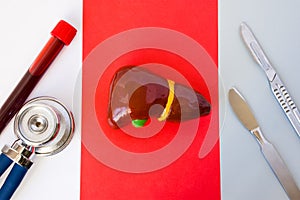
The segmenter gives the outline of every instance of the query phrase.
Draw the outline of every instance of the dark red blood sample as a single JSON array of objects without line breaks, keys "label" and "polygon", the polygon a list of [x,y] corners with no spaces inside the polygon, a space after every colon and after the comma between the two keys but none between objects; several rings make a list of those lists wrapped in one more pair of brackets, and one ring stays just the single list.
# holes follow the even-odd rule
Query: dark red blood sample
[{"label": "dark red blood sample", "polygon": [[51,32],[52,36],[48,41],[31,66],[13,91],[3,105],[0,110],[0,133],[2,131],[16,113],[22,106],[25,101],[47,69],[56,57],[63,47],[64,45],[68,45],[74,37],[76,33],[76,29],[66,22],[61,20]]},{"label": "dark red blood sample", "polygon": [[34,61],[29,69],[29,72],[33,75],[37,76],[41,76],[47,69],[64,46],[64,44],[62,41],[55,37],[51,37],[45,46],[37,57]]},{"label": "dark red blood sample", "polygon": [[0,130],[3,130],[7,124],[14,115],[22,106],[25,101],[39,80],[41,76],[34,76],[28,71],[27,71],[21,80],[1,108],[0,113],[0,120],[1,118],[0,126]]}]

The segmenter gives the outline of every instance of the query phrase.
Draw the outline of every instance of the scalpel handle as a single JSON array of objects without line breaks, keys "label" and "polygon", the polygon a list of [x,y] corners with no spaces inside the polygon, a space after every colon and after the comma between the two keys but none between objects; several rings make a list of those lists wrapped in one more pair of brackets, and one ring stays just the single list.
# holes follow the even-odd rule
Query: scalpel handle
[{"label": "scalpel handle", "polygon": [[263,154],[266,160],[272,169],[272,170],[281,184],[290,200],[299,200],[300,198],[300,191],[293,177],[279,154],[272,144],[268,142],[261,144],[261,151]]},{"label": "scalpel handle", "polygon": [[252,130],[251,131],[251,132],[255,137],[260,145],[261,149],[261,151],[266,161],[267,161],[273,172],[279,181],[281,185],[285,191],[290,200],[299,200],[300,198],[300,191],[292,175],[287,166],[276,149],[264,136],[260,128],[258,127]]},{"label": "scalpel handle", "polygon": [[280,105],[285,114],[295,130],[298,136],[300,137],[300,114],[295,104],[287,90],[282,82],[278,76],[277,74],[272,82],[270,82],[270,83],[272,90],[272,92]]}]

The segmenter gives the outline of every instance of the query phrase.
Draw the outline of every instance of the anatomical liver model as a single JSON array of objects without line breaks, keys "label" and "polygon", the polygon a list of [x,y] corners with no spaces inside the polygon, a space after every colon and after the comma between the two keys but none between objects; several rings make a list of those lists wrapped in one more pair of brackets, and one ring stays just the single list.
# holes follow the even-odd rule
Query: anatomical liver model
[{"label": "anatomical liver model", "polygon": [[[108,111],[108,121],[110,126],[114,128],[120,128],[131,123],[134,127],[142,127],[151,117],[157,118],[158,121],[166,121],[179,122],[196,118],[210,113],[211,106],[209,102],[198,92],[193,89],[182,84],[176,83],[172,80],[168,80],[159,75],[153,73],[146,69],[139,67],[123,67],[116,72],[111,82],[110,89]],[[155,107],[154,105],[160,105]]]}]

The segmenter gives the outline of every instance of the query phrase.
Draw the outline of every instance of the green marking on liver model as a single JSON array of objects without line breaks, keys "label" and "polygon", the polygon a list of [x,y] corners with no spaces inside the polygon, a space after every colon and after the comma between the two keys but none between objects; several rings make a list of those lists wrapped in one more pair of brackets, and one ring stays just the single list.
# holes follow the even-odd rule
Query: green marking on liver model
[{"label": "green marking on liver model", "polygon": [[147,121],[147,119],[134,119],[136,120],[132,120],[132,125],[137,128],[142,127],[144,126]]}]

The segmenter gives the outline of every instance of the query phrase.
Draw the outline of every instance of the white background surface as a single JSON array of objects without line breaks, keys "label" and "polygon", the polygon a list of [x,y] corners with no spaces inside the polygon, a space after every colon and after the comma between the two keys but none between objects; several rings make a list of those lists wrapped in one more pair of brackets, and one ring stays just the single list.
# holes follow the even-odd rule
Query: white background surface
[{"label": "white background surface", "polygon": [[245,46],[240,36],[239,29],[240,22],[245,21],[250,26],[283,81],[298,107],[300,106],[299,78],[300,66],[300,41],[299,37],[300,33],[300,1],[294,0],[283,1],[253,0],[244,1],[236,0],[219,0],[219,58],[220,76],[224,86],[224,92],[221,91],[221,102],[226,101],[223,109],[225,113],[225,119],[221,129],[221,151],[222,183],[222,199],[227,200],[287,200],[288,198],[263,157],[256,141],[237,119],[231,109],[227,100],[227,92],[233,85],[242,93],[252,109],[266,137],[274,144],[289,168],[300,187],[300,141],[292,127],[289,123],[272,94],[266,77],[263,71],[256,63]]},{"label": "white background surface", "polygon": [[[298,185],[300,185],[300,141],[272,95],[265,75],[252,58],[242,41],[239,32],[239,25],[243,20],[249,24],[259,40],[278,73],[286,85],[296,104],[300,106],[299,81],[298,77],[300,58],[299,54],[300,48],[300,28],[298,24],[300,20],[300,2],[296,0],[282,1],[253,0],[249,1],[231,0],[219,0],[219,59],[220,75],[224,90],[220,90],[221,114],[221,157],[222,179],[222,200],[284,200],[288,199],[286,195],[265,161],[254,138],[250,134],[240,123],[232,112],[227,100],[227,91],[233,86],[237,87],[247,100],[254,112],[266,137],[276,146],[295,178]],[[82,11],[82,2],[78,0],[46,0],[42,1],[34,0],[20,1],[13,0],[0,2],[0,104],[2,105],[8,96],[50,37],[50,32],[60,19],[64,19],[76,27],[79,31],[71,44],[64,48],[39,83],[29,98],[45,95],[56,97],[66,104],[71,110],[75,110],[75,117],[78,122],[78,107],[73,107],[74,93],[77,77],[81,67]],[[77,127],[74,138],[69,146],[63,151],[55,156],[37,159],[12,199],[37,199],[70,199],[74,200],[79,199],[80,183],[80,133],[77,122]],[[0,136],[0,149],[5,144],[11,144],[15,138],[12,131],[12,122]],[[2,185],[4,176],[0,181]],[[80,96],[76,92],[76,97]]]},{"label": "white background surface", "polygon": [[[50,33],[60,19],[64,19],[78,29],[78,32],[72,43],[64,48],[50,67],[29,98],[45,95],[55,97],[64,103],[69,109],[73,111],[73,96],[76,80],[81,67],[81,58],[82,2],[79,0],[31,0],[23,1],[11,0],[11,1],[0,1],[0,91],[0,105],[2,105],[8,96],[27,70],[40,51],[51,36]],[[73,200],[79,199],[80,187],[80,135],[79,128],[77,125],[74,137],[69,146],[64,150],[58,154],[50,157],[43,157],[35,159],[35,163],[28,172],[12,199],[21,200],[27,199],[38,200],[68,199]],[[6,144],[11,144],[15,139],[13,132],[12,122],[10,123],[0,136],[0,148]],[[4,174],[0,181],[1,186],[7,174]],[[78,111],[74,116],[78,119]]]}]

